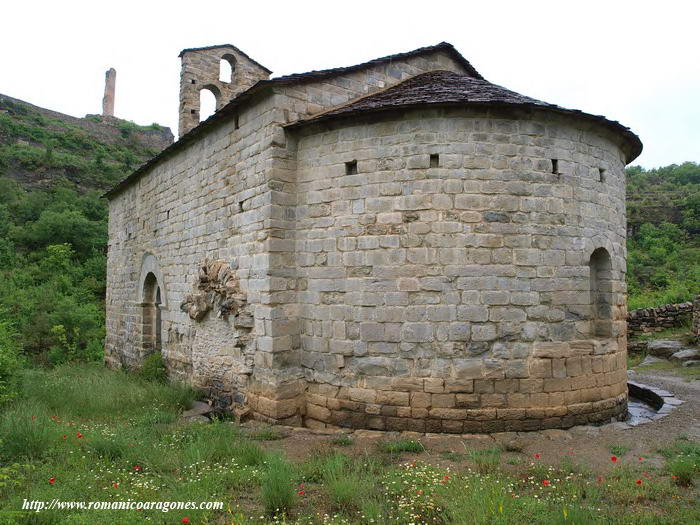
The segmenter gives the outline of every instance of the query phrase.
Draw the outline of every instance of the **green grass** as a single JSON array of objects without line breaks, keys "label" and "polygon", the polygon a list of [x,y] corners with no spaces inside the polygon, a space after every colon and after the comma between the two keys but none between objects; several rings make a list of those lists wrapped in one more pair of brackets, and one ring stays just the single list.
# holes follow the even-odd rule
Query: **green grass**
[{"label": "green grass", "polygon": [[420,453],[425,451],[425,447],[419,441],[404,439],[398,439],[400,440],[386,441],[379,444],[379,449],[384,452],[390,454],[399,454],[403,452],[416,453]]},{"label": "green grass", "polygon": [[610,444],[608,448],[612,455],[621,457],[626,455],[628,451],[632,448],[625,444]]},{"label": "green grass", "polygon": [[344,447],[349,446],[353,444],[353,440],[347,435],[342,435],[333,438],[330,440],[333,445],[338,446]]},{"label": "green grass", "polygon": [[499,466],[501,458],[501,450],[497,446],[485,449],[479,449],[469,450],[468,453],[470,459],[474,464],[477,471],[481,474],[486,474],[494,472]]},{"label": "green grass", "polygon": [[697,380],[700,379],[700,366],[697,365],[686,367],[680,365],[672,362],[663,361],[643,366],[638,366],[636,370],[641,371],[650,370],[654,370],[672,372],[673,374],[685,379],[687,381]]},{"label": "green grass", "polygon": [[[133,525],[143,523],[174,524],[186,517],[198,524],[266,525],[271,523],[335,525],[490,524],[686,524],[700,521],[695,489],[700,468],[700,443],[681,437],[659,451],[668,462],[660,467],[624,458],[618,448],[614,450],[622,459],[601,473],[586,467],[585,457],[566,458],[558,468],[520,455],[503,459],[499,447],[440,453],[434,459],[467,460],[455,469],[429,463],[431,457],[425,452],[419,460],[402,461],[399,453],[425,451],[417,440],[386,441],[379,450],[366,449],[358,454],[361,442],[346,455],[325,440],[317,450],[305,451],[305,461],[291,461],[281,450],[291,442],[255,442],[248,437],[248,430],[226,421],[186,425],[173,418],[194,395],[190,390],[92,366],[67,365],[53,371],[35,370],[22,375],[20,396],[4,409],[0,418],[0,523],[24,524]],[[224,510],[155,511],[52,511],[19,513],[24,498],[34,500],[103,501],[223,501]]]}]

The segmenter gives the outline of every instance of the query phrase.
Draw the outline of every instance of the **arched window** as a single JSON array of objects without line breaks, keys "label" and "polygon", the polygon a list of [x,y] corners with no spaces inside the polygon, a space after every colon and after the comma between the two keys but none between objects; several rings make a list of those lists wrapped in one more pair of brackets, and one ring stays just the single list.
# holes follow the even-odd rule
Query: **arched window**
[{"label": "arched window", "polygon": [[200,91],[200,122],[205,120],[212,115],[213,115],[218,108],[220,97],[220,92],[214,85],[209,85],[203,87]]},{"label": "arched window", "polygon": [[144,356],[155,351],[161,352],[162,346],[161,289],[156,277],[153,273],[147,273],[143,286],[142,311],[142,343]]},{"label": "arched window", "polygon": [[590,281],[590,289],[591,321],[592,325],[591,334],[594,337],[610,337],[612,333],[613,306],[612,301],[612,264],[610,255],[605,248],[598,248],[592,254],[589,261]]},{"label": "arched window", "polygon": [[221,57],[219,67],[220,65],[219,79],[221,82],[228,83],[232,82],[236,66],[236,61],[235,57],[231,54],[226,54]]}]

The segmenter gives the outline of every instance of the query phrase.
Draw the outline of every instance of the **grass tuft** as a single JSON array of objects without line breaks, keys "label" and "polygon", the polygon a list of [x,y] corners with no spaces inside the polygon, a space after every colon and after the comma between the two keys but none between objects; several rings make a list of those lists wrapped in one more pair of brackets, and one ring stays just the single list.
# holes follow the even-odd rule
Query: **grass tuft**
[{"label": "grass tuft", "polygon": [[387,441],[379,444],[380,451],[391,454],[396,454],[404,452],[421,453],[425,451],[425,448],[421,442],[413,440],[403,439],[399,439],[401,440]]}]

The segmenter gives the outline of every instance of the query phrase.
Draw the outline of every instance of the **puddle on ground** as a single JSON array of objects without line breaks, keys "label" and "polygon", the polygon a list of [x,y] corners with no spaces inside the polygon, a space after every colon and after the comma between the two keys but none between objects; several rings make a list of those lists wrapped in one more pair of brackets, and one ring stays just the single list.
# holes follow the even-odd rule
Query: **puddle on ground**
[{"label": "puddle on ground", "polygon": [[628,397],[628,417],[624,422],[630,425],[633,426],[650,422],[657,418],[657,411],[645,402],[633,397]]}]

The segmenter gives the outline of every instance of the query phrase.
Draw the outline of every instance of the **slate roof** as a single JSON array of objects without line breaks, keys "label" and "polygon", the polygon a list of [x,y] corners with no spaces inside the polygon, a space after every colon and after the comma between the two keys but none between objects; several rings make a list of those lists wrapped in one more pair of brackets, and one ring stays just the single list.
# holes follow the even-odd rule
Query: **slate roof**
[{"label": "slate roof", "polygon": [[447,71],[433,71],[415,76],[382,91],[371,94],[305,119],[286,125],[291,128],[314,122],[361,113],[406,108],[413,106],[431,104],[481,106],[513,106],[529,108],[543,108],[564,114],[573,115],[591,121],[595,121],[624,136],[630,144],[631,151],[629,162],[641,154],[642,144],[639,138],[628,128],[616,121],[609,120],[603,116],[588,114],[579,110],[569,109],[528,97],[489,82],[481,78],[476,78]]},{"label": "slate roof", "polygon": [[483,79],[479,72],[456,50],[452,44],[444,42],[434,45],[420,48],[407,52],[389,55],[351,66],[335,68],[323,70],[318,70],[302,73],[292,74],[275,78],[271,81],[278,83],[290,83],[308,81],[312,81],[361,70],[372,66],[413,57],[434,52],[443,51],[450,55],[458,63],[463,66],[468,73],[476,78]]}]

